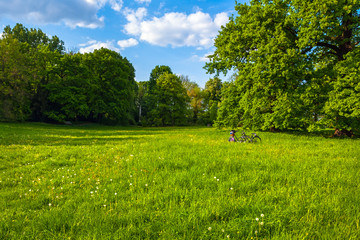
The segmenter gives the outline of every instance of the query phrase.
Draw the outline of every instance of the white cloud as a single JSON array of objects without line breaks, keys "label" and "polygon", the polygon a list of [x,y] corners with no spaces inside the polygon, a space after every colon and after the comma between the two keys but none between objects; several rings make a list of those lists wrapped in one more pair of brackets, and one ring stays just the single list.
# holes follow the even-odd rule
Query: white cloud
[{"label": "white cloud", "polygon": [[101,41],[91,40],[86,43],[78,45],[81,47],[79,51],[81,53],[87,53],[92,52],[96,49],[106,48],[117,52],[120,52],[120,49],[114,46],[114,42],[113,41],[99,42]]},{"label": "white cloud", "polygon": [[121,8],[122,8],[123,2],[122,0],[110,0],[109,2],[111,6],[112,9],[118,12],[120,12]]},{"label": "white cloud", "polygon": [[154,17],[150,20],[144,20],[147,14],[146,9],[140,7],[137,11],[126,9],[128,10],[124,13],[129,23],[125,25],[125,32],[130,35],[137,36],[141,40],[145,41],[153,45],[162,46],[182,47],[185,46],[195,47],[199,49],[209,49],[213,44],[213,40],[217,35],[221,25],[224,25],[228,20],[227,13],[218,13],[213,20],[209,14],[198,11],[195,13],[188,15],[176,12],[167,13],[160,18]]},{"label": "white cloud", "polygon": [[215,25],[220,28],[221,26],[225,26],[228,21],[229,21],[229,17],[227,13],[223,12],[218,14],[217,14],[214,21]]},{"label": "white cloud", "polygon": [[45,0],[39,0],[35,1],[27,0],[18,0],[16,1],[0,1],[0,17],[5,16],[13,19],[17,21],[36,23],[40,24],[55,23],[64,23],[73,28],[78,27],[95,28],[103,26],[104,22],[104,16],[97,16],[97,12],[107,4],[109,4],[113,10],[120,11],[123,4],[123,0]]},{"label": "white cloud", "polygon": [[125,40],[120,40],[116,43],[121,47],[121,49],[129,48],[127,47],[132,47],[138,45],[138,41],[136,39],[132,38]]},{"label": "white cloud", "polygon": [[151,3],[151,0],[135,0],[136,2],[141,3],[149,3],[147,4]]},{"label": "white cloud", "polygon": [[132,35],[137,36],[141,34],[141,23],[143,19],[147,14],[147,9],[145,8],[140,8],[135,11],[130,9],[126,8],[124,12],[124,14],[126,18],[128,21],[124,28],[126,33]]},{"label": "white cloud", "polygon": [[193,55],[191,58],[191,60],[199,62],[208,62],[209,60],[208,56],[213,54],[213,52],[209,52],[207,53],[202,56],[197,55]]}]

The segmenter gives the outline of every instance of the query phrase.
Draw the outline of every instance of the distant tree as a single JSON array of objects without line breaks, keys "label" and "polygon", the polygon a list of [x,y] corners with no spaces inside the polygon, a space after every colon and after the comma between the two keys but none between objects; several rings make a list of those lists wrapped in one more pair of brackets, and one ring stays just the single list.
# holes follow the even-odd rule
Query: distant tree
[{"label": "distant tree", "polygon": [[50,107],[49,102],[49,93],[46,88],[48,84],[54,80],[55,73],[54,72],[56,68],[60,65],[60,61],[63,55],[56,51],[51,51],[49,46],[41,44],[42,45],[37,46],[33,53],[31,57],[31,63],[32,67],[30,72],[33,77],[36,81],[33,87],[34,91],[31,101],[31,108],[32,114],[29,120],[36,121],[48,121],[49,119],[46,114]]},{"label": "distant tree", "polygon": [[142,123],[141,122],[142,120],[142,116],[144,115],[144,107],[146,103],[146,94],[148,83],[149,82],[138,82],[138,93],[136,101],[138,109],[138,122]]},{"label": "distant tree", "polygon": [[157,107],[157,97],[155,92],[157,81],[157,80],[162,74],[167,73],[172,74],[172,69],[168,66],[162,65],[158,65],[151,71],[149,79],[146,83],[142,84],[144,95],[142,99],[143,104],[141,106],[141,110],[143,118],[142,119],[142,125],[154,125],[153,120],[158,117],[157,116],[153,116],[154,112],[155,111],[151,111]]},{"label": "distant tree", "polygon": [[122,124],[135,123],[134,115],[136,111],[135,100],[137,92],[137,85],[135,81],[135,70],[130,62],[120,54],[108,49],[102,48],[91,53],[84,54],[84,65],[89,69],[91,76],[89,96],[90,116],[96,122],[111,124]]},{"label": "distant tree", "polygon": [[40,45],[44,45],[49,46],[50,51],[56,51],[60,53],[63,53],[65,49],[64,44],[64,42],[59,39],[56,35],[50,38],[41,30],[39,29],[32,29],[34,28],[29,29],[24,26],[21,24],[17,23],[14,27],[14,28],[9,27],[11,26],[6,26],[4,29],[3,35],[6,37],[10,36],[10,35],[17,39],[18,39],[18,41],[23,43],[27,43],[31,46],[30,47],[35,49]]},{"label": "distant tree", "polygon": [[151,93],[154,88],[156,84],[157,80],[162,74],[167,73],[174,74],[169,66],[162,65],[158,65],[151,71],[148,86],[148,91]]},{"label": "distant tree", "polygon": [[189,113],[191,113],[189,119],[191,119],[190,123],[194,124],[199,123],[203,121],[200,117],[204,109],[203,106],[203,92],[202,90],[197,83],[190,81],[190,79],[186,76],[181,75],[180,78],[181,81],[183,86],[186,90],[189,101]]},{"label": "distant tree", "polygon": [[187,108],[187,95],[185,90],[179,77],[173,74],[167,72],[160,75],[156,82],[154,93],[155,104],[154,108],[150,110],[149,119],[153,125],[162,126],[167,126],[182,125],[186,124],[187,120],[186,116]]},{"label": "distant tree", "polygon": [[54,120],[60,122],[67,120],[75,121],[78,120],[84,120],[88,119],[90,113],[89,98],[89,93],[91,93],[91,82],[92,78],[89,70],[83,63],[82,55],[78,53],[79,54],[67,54],[63,55],[52,71],[52,79],[45,86],[48,93],[47,95],[49,107],[46,109],[45,114],[48,119]]},{"label": "distant tree", "polygon": [[33,87],[35,83],[30,73],[31,69],[31,56],[30,49],[28,44],[19,42],[16,38],[10,36],[0,39],[0,120],[5,121],[26,121],[31,114],[30,104],[31,106],[31,97],[33,93]]},{"label": "distant tree", "polygon": [[206,122],[209,124],[213,124],[217,117],[218,108],[221,101],[222,84],[221,79],[217,78],[219,77],[215,77],[211,79],[210,79],[206,82],[204,92],[203,90],[205,112],[204,117],[206,118]]},{"label": "distant tree", "polygon": [[[1,38],[2,43],[6,43],[6,47],[0,49],[5,53],[1,54],[4,58],[3,65],[5,66],[0,70],[0,74],[7,77],[3,78],[3,81],[10,80],[6,71],[12,69],[11,72],[17,72],[21,69],[21,74],[16,75],[20,78],[21,86],[15,87],[12,91],[12,96],[22,96],[21,105],[21,111],[15,109],[9,110],[11,104],[7,103],[1,109],[9,114],[13,116],[17,115],[16,120],[45,120],[44,115],[48,95],[44,89],[49,80],[52,67],[56,65],[56,62],[64,48],[63,43],[59,38],[55,36],[50,39],[40,30],[33,29],[29,30],[21,24],[17,24],[13,29],[9,26],[5,27]],[[9,56],[8,54],[13,54],[15,49],[21,50],[17,56],[13,55]],[[4,101],[8,101],[12,98],[7,97]],[[7,86],[15,86],[13,82]],[[8,47],[11,51],[6,50]],[[14,60],[14,64],[10,63]]]}]

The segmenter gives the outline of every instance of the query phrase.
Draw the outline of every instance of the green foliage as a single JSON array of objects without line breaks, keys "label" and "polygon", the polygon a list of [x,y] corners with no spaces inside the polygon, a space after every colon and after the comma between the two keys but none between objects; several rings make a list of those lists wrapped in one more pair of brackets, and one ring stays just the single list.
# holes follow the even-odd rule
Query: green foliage
[{"label": "green foliage", "polygon": [[349,131],[360,129],[360,56],[359,49],[346,55],[346,59],[340,62],[336,65],[337,79],[332,82],[332,90],[329,94],[329,100],[326,104],[325,109],[325,117],[323,121],[332,126],[338,129],[342,129],[344,128]]},{"label": "green foliage", "polygon": [[204,92],[203,90],[204,100],[204,105],[205,111],[203,115],[207,124],[213,124],[217,118],[218,110],[221,101],[221,97],[223,85],[221,81],[222,80],[217,77],[210,79],[206,82]]},{"label": "green foliage", "polygon": [[58,122],[69,121],[74,121],[87,118],[90,114],[89,99],[91,95],[91,76],[90,72],[86,66],[84,66],[81,54],[69,55],[71,54],[64,54],[52,71],[53,77],[49,83],[45,87],[48,93],[49,104],[52,107],[44,113],[48,118]]},{"label": "green foliage", "polygon": [[105,123],[119,123],[123,124],[134,123],[134,116],[136,108],[135,101],[137,86],[135,79],[135,71],[130,62],[119,54],[108,49],[101,48],[100,50],[96,50],[92,53],[85,54],[84,59],[84,63],[90,71],[90,75],[92,76],[89,98],[89,106],[91,106],[91,114],[93,119],[98,122]]},{"label": "green foliage", "polygon": [[116,52],[106,49],[100,49],[88,54],[63,54],[63,43],[55,36],[50,39],[41,30],[29,29],[18,23],[12,30],[8,25],[4,30],[3,37],[0,41],[1,64],[0,69],[0,121],[23,121],[27,120],[40,121],[54,121],[58,122],[69,121],[92,121],[109,124],[135,124],[135,101],[138,87],[135,81],[135,70],[129,61]]},{"label": "green foliage", "polygon": [[[351,52],[357,52],[359,39],[359,3],[355,1],[344,1],[336,2],[323,0],[311,1],[295,1],[281,0],[277,1],[255,0],[248,5],[238,3],[235,8],[239,14],[232,17],[227,25],[220,32],[215,41],[216,51],[210,57],[211,62],[206,64],[205,68],[211,73],[220,72],[227,73],[231,68],[237,72],[237,78],[229,84],[230,88],[224,93],[222,102],[219,112],[218,124],[229,124],[266,130],[287,129],[308,129],[318,124],[319,117],[331,118],[336,128],[343,129],[353,128],[358,118],[349,115],[339,118],[330,113],[330,108],[325,106],[337,106],[335,92],[342,91],[336,86],[344,84],[337,82],[344,78],[346,74],[358,71],[353,69],[341,70],[342,66],[353,66],[353,64],[341,63],[346,60]],[[346,105],[352,104],[350,98],[345,97]],[[359,108],[359,103],[355,102],[354,110]],[[352,54],[348,61],[356,61]],[[339,109],[335,112],[343,112]]]},{"label": "green foliage", "polygon": [[190,113],[188,117],[190,125],[191,124],[204,124],[205,122],[203,118],[204,106],[204,93],[202,89],[200,88],[198,84],[189,80],[188,76],[182,76],[184,75],[180,76],[180,77],[182,84],[186,91],[188,97],[188,101],[189,105],[188,104],[189,113]]},{"label": "green foliage", "polygon": [[153,115],[154,111],[152,113],[150,112],[156,108],[157,101],[155,91],[157,80],[161,75],[165,73],[169,73],[172,74],[172,70],[169,66],[161,65],[157,65],[151,72],[150,74],[149,81],[143,83],[143,95],[141,98],[143,102],[141,106],[141,114],[142,114],[139,118],[141,119],[142,125],[146,126],[157,125],[162,125],[159,122],[155,124],[153,120],[158,119],[158,117]]},{"label": "green foliage", "polygon": [[23,121],[27,119],[31,113],[30,106],[31,104],[30,99],[32,95],[35,81],[31,75],[32,68],[31,61],[31,51],[28,44],[19,42],[19,41],[11,36],[0,39],[0,121]]},{"label": "green foliage", "polygon": [[187,123],[186,115],[187,113],[187,97],[186,90],[183,86],[181,81],[179,77],[170,73],[166,72],[161,74],[157,80],[154,90],[153,97],[155,101],[155,106],[150,112],[150,119],[154,120],[154,125],[163,126],[168,126],[183,125]]},{"label": "green foliage", "polygon": [[0,239],[18,239],[252,239],[359,239],[360,198],[359,193],[360,170],[359,159],[360,152],[358,139],[341,139],[327,138],[317,134],[285,133],[259,133],[263,141],[259,144],[228,143],[229,131],[210,128],[191,127],[143,128],[90,125],[72,126],[41,124],[0,124]]},{"label": "green foliage", "polygon": [[148,86],[148,90],[150,94],[151,94],[155,87],[157,80],[162,74],[167,73],[174,74],[169,66],[162,65],[158,65],[151,71]]},{"label": "green foliage", "polygon": [[31,28],[30,30],[21,24],[17,23],[12,29],[9,25],[4,28],[3,34],[5,37],[11,36],[15,38],[20,42],[25,43],[29,43],[30,47],[35,49],[40,45],[44,45],[49,46],[50,51],[54,52],[63,53],[65,49],[64,44],[64,42],[59,39],[56,35],[51,38],[51,39],[43,32],[39,29],[35,29]]}]

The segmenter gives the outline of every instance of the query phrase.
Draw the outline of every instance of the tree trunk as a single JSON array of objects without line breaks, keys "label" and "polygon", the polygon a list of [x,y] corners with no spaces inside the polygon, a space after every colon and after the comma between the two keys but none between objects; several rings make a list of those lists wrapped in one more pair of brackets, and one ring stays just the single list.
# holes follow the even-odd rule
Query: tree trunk
[{"label": "tree trunk", "polygon": [[341,130],[336,128],[334,133],[332,137],[353,137],[354,135],[354,133],[350,130],[351,131],[344,129]]}]

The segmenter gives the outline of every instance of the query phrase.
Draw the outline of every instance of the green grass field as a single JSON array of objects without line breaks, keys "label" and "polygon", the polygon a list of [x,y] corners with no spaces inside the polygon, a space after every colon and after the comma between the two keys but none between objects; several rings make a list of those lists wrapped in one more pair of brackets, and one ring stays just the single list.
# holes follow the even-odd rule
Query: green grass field
[{"label": "green grass field", "polygon": [[198,127],[166,128],[110,127],[95,125],[68,126],[33,123],[18,124],[0,123],[0,239],[225,239],[360,239],[360,139],[334,139],[315,134],[279,133],[259,132],[263,140],[260,144],[228,143],[229,131]]}]

